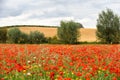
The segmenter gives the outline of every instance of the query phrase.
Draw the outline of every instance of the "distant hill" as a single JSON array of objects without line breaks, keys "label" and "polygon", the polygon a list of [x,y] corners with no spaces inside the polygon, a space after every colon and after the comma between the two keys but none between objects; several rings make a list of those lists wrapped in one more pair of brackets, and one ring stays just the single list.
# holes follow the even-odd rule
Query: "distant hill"
[{"label": "distant hill", "polygon": [[[58,26],[43,26],[29,25],[17,25],[13,26],[6,26],[2,28],[6,28],[5,27],[9,29],[13,27],[18,27],[21,31],[26,33],[29,34],[31,30],[32,31],[36,31],[37,30],[45,34],[46,37],[52,37],[57,35],[57,30]],[[85,42],[84,41],[90,42],[97,41],[96,36],[96,29],[80,28],[79,30],[81,34],[81,38],[80,36],[79,41]]]},{"label": "distant hill", "polygon": [[14,25],[10,26],[4,26],[0,27],[1,28],[6,28],[19,27],[46,27],[53,28],[57,28],[59,26],[51,26],[39,25]]}]

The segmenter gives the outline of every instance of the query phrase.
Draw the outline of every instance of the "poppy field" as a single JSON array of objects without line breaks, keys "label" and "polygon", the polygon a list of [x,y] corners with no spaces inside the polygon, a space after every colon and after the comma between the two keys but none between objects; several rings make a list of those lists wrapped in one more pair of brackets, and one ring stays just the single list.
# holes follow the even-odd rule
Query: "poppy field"
[{"label": "poppy field", "polygon": [[22,45],[14,44],[0,44],[0,80],[120,80],[120,45],[48,45],[44,44],[40,45],[32,45],[26,44]]}]

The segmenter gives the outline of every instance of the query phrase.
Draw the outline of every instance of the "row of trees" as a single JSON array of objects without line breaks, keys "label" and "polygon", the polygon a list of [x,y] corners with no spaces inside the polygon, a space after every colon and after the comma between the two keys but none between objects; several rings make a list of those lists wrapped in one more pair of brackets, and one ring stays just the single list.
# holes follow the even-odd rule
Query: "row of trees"
[{"label": "row of trees", "polygon": [[[48,43],[52,41],[58,43],[60,42],[70,44],[74,44],[78,42],[78,37],[80,37],[80,33],[79,30],[78,32],[79,28],[83,28],[83,26],[79,23],[72,21],[61,21],[60,27],[58,28],[57,37],[49,38],[45,38],[44,34],[37,31],[33,32],[29,32],[31,33],[28,35],[22,32],[17,28],[9,29],[11,30],[6,31],[6,29],[1,30],[0,33],[0,37],[1,35],[0,39],[3,43],[4,42],[3,37],[8,40],[9,42],[14,43],[41,43],[46,42]],[[113,13],[113,11],[109,9],[105,10],[107,11],[103,11],[99,14],[99,18],[97,20],[97,30],[96,35],[98,39],[100,42],[109,43],[120,43],[120,19],[118,15]],[[7,37],[4,37],[6,34],[7,32]]]},{"label": "row of trees", "polygon": [[12,28],[9,28],[7,31],[7,28],[0,29],[0,39],[1,43],[7,43],[5,42],[10,43],[22,43],[20,44],[24,43],[22,44],[27,43],[33,44],[46,43],[61,43],[74,44],[78,42],[77,40],[80,35],[79,31],[78,30],[79,28],[83,28],[82,24],[72,21],[67,21],[69,22],[65,21],[61,21],[61,27],[58,28],[57,36],[51,37],[45,37],[44,34],[38,31],[30,32],[30,34],[27,34],[19,30],[19,28],[14,28],[16,27]]},{"label": "row of trees", "polygon": [[[114,44],[119,43],[120,43],[120,18],[117,14],[113,13],[114,12],[110,9],[105,10],[107,11],[102,11],[99,15],[98,19],[97,20],[97,29],[96,36],[99,41],[100,42],[109,44],[116,43]],[[61,25],[61,26],[62,27],[58,28],[58,35],[59,39],[67,43],[74,44],[72,43],[76,43],[78,42],[77,40],[80,35],[79,31],[78,30],[77,23],[76,23],[72,21],[68,22],[63,22],[62,20]]]},{"label": "row of trees", "polygon": [[[98,19],[97,20],[97,29],[96,36],[99,41],[100,42],[110,44],[114,43],[112,44],[120,43],[120,17],[116,14],[110,9],[105,10],[107,11],[102,11],[99,15]],[[69,21],[71,22],[61,22],[61,26],[62,27],[58,28],[58,37],[63,41],[67,43],[76,43],[78,38],[80,35],[80,33],[78,31],[77,24],[75,22]]]},{"label": "row of trees", "polygon": [[[32,32],[31,31],[29,35],[22,32],[17,28],[11,28],[10,30],[6,31],[5,35],[6,34],[5,36],[4,34],[4,38],[6,35],[6,42],[11,43],[24,43],[37,44],[42,43],[46,41],[46,37],[45,39],[44,34],[37,31]],[[1,35],[2,39],[0,40],[4,40],[4,41],[5,43],[5,39],[3,39],[3,35],[2,37]]]},{"label": "row of trees", "polygon": [[30,32],[30,33],[29,35],[22,32],[17,28],[11,28],[11,29],[7,31],[7,39],[9,43],[29,43],[33,44],[46,43],[62,43],[73,44],[77,43],[77,39],[80,33],[79,33],[78,29],[84,27],[79,23],[77,23],[73,21],[65,22],[66,21],[61,21],[61,27],[58,28],[57,36],[59,37],[54,36],[53,38],[49,37],[48,38],[44,36],[44,34],[39,32],[39,31]]}]

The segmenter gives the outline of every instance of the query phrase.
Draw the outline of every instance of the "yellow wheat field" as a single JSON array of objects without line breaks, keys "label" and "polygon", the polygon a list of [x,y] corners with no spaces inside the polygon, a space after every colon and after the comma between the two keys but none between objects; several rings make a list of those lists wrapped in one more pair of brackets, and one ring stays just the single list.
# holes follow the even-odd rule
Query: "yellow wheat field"
[{"label": "yellow wheat field", "polygon": [[[43,27],[19,27],[19,29],[23,32],[24,32],[28,34],[31,32],[29,31],[36,31],[36,30],[41,32],[45,34],[46,37],[52,37],[57,35],[57,28],[53,28]],[[83,41],[84,42],[85,41],[90,42],[97,41],[96,34],[96,29],[92,29],[82,28],[78,31],[80,31],[81,35],[79,39],[79,41]]]}]

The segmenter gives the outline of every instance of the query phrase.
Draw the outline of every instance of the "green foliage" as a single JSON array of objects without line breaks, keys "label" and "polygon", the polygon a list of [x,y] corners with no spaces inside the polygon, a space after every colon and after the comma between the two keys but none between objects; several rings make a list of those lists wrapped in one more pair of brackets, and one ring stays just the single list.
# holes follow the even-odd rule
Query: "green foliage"
[{"label": "green foliage", "polygon": [[28,35],[20,31],[19,28],[10,28],[12,29],[8,30],[7,34],[8,38],[8,42],[11,43],[27,43],[28,41]]},{"label": "green foliage", "polygon": [[83,42],[78,42],[78,44],[86,44],[84,45],[89,44],[106,44],[102,42],[95,42],[97,41],[89,42],[85,41]]},{"label": "green foliage", "polygon": [[61,21],[61,25],[58,29],[58,32],[57,33],[60,40],[66,43],[71,44],[77,43],[78,37],[79,37],[79,33],[78,28],[79,30],[78,25],[78,23],[72,21],[64,22],[66,21]]},{"label": "green foliage", "polygon": [[82,24],[80,23],[76,23],[78,28],[84,28]]},{"label": "green foliage", "polygon": [[19,42],[21,35],[21,31],[17,28],[10,28],[12,29],[8,30],[7,34],[8,38],[8,41],[11,43],[19,43]]},{"label": "green foliage", "polygon": [[28,35],[22,32],[21,33],[20,38],[19,42],[20,41],[19,43],[23,43],[24,45],[24,43],[28,43]]},{"label": "green foliage", "polygon": [[39,32],[40,31],[33,31],[35,32],[30,32],[29,39],[29,43],[34,44],[42,43],[46,41],[45,40],[44,34]]},{"label": "green foliage", "polygon": [[7,37],[7,28],[1,28],[0,31],[0,42],[2,43],[6,43]]},{"label": "green foliage", "polygon": [[47,38],[47,42],[50,44],[61,44],[63,43],[59,40],[58,40],[57,36],[53,36],[55,37],[49,37]]},{"label": "green foliage", "polygon": [[30,32],[30,34],[28,35],[22,32],[17,28],[10,28],[12,29],[8,30],[7,37],[8,35],[8,41],[11,43],[28,43],[35,44],[42,43],[46,41],[46,38],[45,38],[43,33],[37,32],[39,31]]},{"label": "green foliage", "polygon": [[101,15],[100,13],[99,16],[99,17],[97,21],[97,30],[96,34],[98,38],[101,42],[110,43],[119,43],[120,41],[120,17],[119,19],[118,15],[114,14],[112,10],[108,9],[106,11],[102,11]]}]

